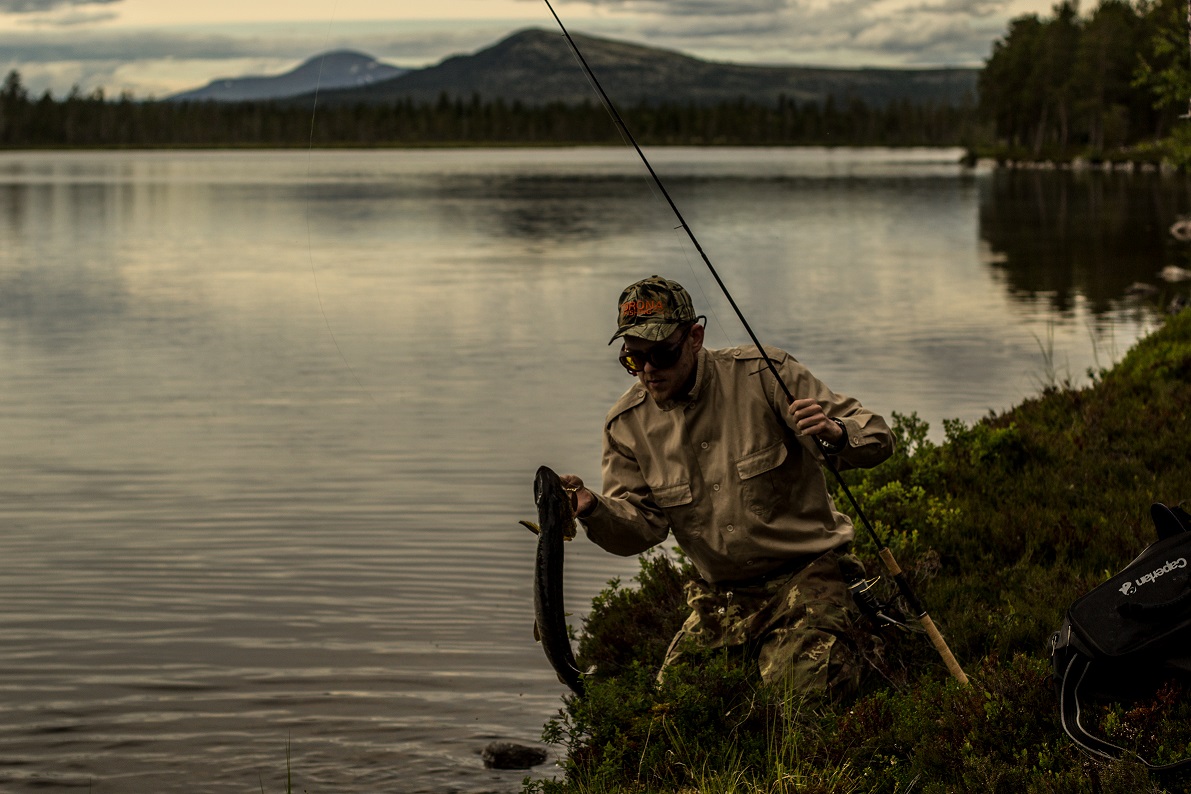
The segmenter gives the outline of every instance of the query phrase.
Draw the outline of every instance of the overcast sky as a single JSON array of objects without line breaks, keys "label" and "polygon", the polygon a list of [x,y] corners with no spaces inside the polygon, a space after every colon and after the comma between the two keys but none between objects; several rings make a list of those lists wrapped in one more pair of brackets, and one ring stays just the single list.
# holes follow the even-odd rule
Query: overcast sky
[{"label": "overcast sky", "polygon": [[[284,72],[311,56],[331,49],[352,48],[402,67],[433,65],[449,55],[475,52],[526,26],[558,29],[543,0],[147,0],[0,0],[0,69],[20,71],[24,84],[37,94],[47,90],[60,97],[76,85],[86,92],[102,86],[110,96],[128,90],[141,99],[201,86],[215,78]],[[570,30],[673,49],[702,58],[732,62],[845,66],[978,66],[988,57],[992,42],[1004,33],[1008,20],[1024,13],[1048,14],[1054,0],[552,0]]]}]

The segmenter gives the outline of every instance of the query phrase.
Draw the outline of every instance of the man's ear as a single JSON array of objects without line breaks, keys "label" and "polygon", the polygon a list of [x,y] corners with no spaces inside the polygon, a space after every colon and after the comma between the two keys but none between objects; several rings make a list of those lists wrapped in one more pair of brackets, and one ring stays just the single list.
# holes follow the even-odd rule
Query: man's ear
[{"label": "man's ear", "polygon": [[697,322],[692,328],[690,334],[690,339],[692,340],[693,350],[697,352],[702,349],[705,335],[705,327]]}]

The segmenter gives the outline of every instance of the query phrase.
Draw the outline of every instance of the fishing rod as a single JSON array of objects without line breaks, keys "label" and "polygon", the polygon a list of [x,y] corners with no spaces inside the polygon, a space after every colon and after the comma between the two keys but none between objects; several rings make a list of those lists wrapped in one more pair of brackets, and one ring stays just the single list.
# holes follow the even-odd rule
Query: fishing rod
[{"label": "fishing rod", "polygon": [[[666,188],[560,18],[549,0],[544,0],[569,45],[618,128],[631,144],[735,313],[789,402],[793,402],[795,398],[729,291]],[[951,674],[964,685],[968,685],[968,678],[920,600],[916,596],[895,557],[866,516],[820,439],[816,436],[815,441],[829,470],[853,507],[861,523],[877,545],[880,559],[894,581],[907,606],[923,628]]]}]

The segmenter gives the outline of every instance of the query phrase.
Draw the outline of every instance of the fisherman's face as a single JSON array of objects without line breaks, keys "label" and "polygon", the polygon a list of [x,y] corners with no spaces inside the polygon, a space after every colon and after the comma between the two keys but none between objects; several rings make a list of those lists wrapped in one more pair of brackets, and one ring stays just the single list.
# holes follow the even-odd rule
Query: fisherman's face
[{"label": "fisherman's face", "polygon": [[656,346],[667,346],[682,345],[678,361],[670,367],[660,368],[651,363],[646,363],[643,370],[637,373],[638,379],[656,402],[669,401],[686,395],[693,386],[698,351],[701,349],[704,337],[704,328],[696,323],[688,329],[679,328],[665,340],[656,343],[629,336],[624,337],[625,351],[643,353]]}]

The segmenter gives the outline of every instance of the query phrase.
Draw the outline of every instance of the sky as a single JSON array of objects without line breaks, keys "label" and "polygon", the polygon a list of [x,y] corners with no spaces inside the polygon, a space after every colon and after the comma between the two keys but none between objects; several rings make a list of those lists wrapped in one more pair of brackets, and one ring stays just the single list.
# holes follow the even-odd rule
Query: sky
[{"label": "sky", "polygon": [[[397,66],[414,68],[432,65],[452,55],[476,52],[525,27],[558,28],[543,0],[133,0],[0,0],[0,70],[20,72],[23,84],[36,96],[47,90],[59,98],[76,86],[85,94],[102,87],[109,97],[126,92],[138,98],[162,97],[221,78],[284,73],[310,57],[332,49],[355,49]],[[726,62],[855,67],[981,66],[1010,19],[1028,13],[1049,14],[1053,0],[551,0],[569,30],[680,51],[701,58]]]}]

